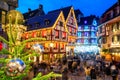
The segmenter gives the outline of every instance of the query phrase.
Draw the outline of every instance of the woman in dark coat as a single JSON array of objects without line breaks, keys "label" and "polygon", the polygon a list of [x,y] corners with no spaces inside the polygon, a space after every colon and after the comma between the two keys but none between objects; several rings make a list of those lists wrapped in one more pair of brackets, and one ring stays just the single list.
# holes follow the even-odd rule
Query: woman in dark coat
[{"label": "woman in dark coat", "polygon": [[90,69],[90,74],[91,80],[96,80],[97,79],[96,75],[96,71],[94,67],[92,67],[91,71]]}]

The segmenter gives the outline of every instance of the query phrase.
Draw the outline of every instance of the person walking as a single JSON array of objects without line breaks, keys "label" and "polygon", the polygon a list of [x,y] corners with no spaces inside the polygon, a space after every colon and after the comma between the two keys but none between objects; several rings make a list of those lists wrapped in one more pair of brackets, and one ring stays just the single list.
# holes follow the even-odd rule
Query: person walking
[{"label": "person walking", "polygon": [[91,70],[89,66],[85,67],[85,68],[86,80],[91,80],[90,74],[90,70]]},{"label": "person walking", "polygon": [[112,65],[111,68],[111,75],[113,80],[118,80],[118,74],[119,72],[117,67],[115,66],[117,65]]},{"label": "person walking", "polygon": [[104,73],[105,71],[105,80],[106,78],[110,80],[111,75],[111,71],[110,66],[107,62],[105,65]]},{"label": "person walking", "polygon": [[96,71],[94,66],[93,65],[91,71],[90,69],[90,74],[91,80],[96,80],[97,79],[96,75]]}]

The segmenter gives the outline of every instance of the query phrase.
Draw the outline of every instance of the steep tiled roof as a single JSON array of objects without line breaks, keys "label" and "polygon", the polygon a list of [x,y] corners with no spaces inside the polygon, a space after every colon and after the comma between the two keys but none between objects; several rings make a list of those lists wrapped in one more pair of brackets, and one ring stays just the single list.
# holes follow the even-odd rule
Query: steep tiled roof
[{"label": "steep tiled roof", "polygon": [[96,16],[92,15],[91,16],[83,17],[82,16],[79,24],[80,25],[92,25],[94,19],[99,20]]},{"label": "steep tiled roof", "polygon": [[72,6],[67,6],[69,7],[66,7],[59,9],[48,12],[48,13],[52,13],[58,11],[63,11],[63,12],[65,19],[66,20],[70,11],[70,10]]},{"label": "steep tiled roof", "polygon": [[[27,20],[26,24],[28,25],[28,30],[31,30],[45,28],[52,27],[54,24],[60,13],[60,11],[55,11],[57,12],[53,12],[45,15],[40,16],[36,16]],[[39,25],[39,27],[35,28],[35,23],[38,23]],[[46,21],[48,21],[48,23],[46,26]],[[32,28],[29,28],[30,25]]]},{"label": "steep tiled roof", "polygon": [[102,17],[108,12],[111,10],[112,10],[117,6],[118,2],[114,3],[116,4],[112,4],[114,5],[112,6],[105,11],[102,15],[101,17]]},{"label": "steep tiled roof", "polygon": [[33,10],[23,14],[24,18],[26,19],[24,20],[31,18],[35,16],[44,15],[45,15],[44,11],[39,9],[34,9],[36,10]]},{"label": "steep tiled roof", "polygon": [[76,10],[74,10],[76,17],[79,15],[84,16],[82,12],[78,9]]}]

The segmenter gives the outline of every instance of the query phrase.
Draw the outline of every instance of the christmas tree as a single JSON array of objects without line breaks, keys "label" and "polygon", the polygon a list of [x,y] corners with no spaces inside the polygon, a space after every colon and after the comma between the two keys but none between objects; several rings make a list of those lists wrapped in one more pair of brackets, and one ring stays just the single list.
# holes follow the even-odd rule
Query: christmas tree
[{"label": "christmas tree", "polygon": [[[12,10],[8,12],[7,16],[7,20],[6,24],[2,25],[2,28],[7,35],[8,39],[6,39],[1,36],[0,37],[0,41],[2,41],[2,42],[7,44],[8,48],[9,49],[3,48],[3,47],[1,43],[0,44],[0,55],[7,55],[7,57],[4,57],[0,58],[0,62],[2,66],[1,65],[0,72],[0,80],[22,80],[23,78],[23,77],[27,76],[27,74],[29,70],[32,66],[30,66],[30,62],[31,64],[32,60],[27,60],[32,56],[38,56],[41,54],[37,54],[34,50],[29,49],[31,50],[25,50],[26,43],[34,40],[35,41],[40,40],[38,41],[42,40],[46,40],[43,38],[38,37],[36,38],[32,38],[22,41],[21,39],[22,35],[26,30],[27,29],[26,26],[23,25],[24,21],[23,15],[18,11],[14,10]],[[22,66],[24,63],[25,69],[19,72],[17,70],[13,71],[14,67],[17,69],[16,66],[12,65],[13,67],[12,69],[8,69],[8,65],[10,65],[10,63],[13,63],[13,65],[15,61],[18,61],[22,63]],[[38,79],[43,80],[48,80],[49,77],[54,76],[62,76],[60,75],[55,75],[52,71],[50,74],[43,76],[40,75],[40,72],[37,77],[32,80],[34,80]],[[21,69],[23,67],[20,67],[20,71]],[[18,64],[17,62],[17,66],[18,68]],[[9,70],[10,72],[6,71]],[[31,54],[28,53],[33,53]]]}]

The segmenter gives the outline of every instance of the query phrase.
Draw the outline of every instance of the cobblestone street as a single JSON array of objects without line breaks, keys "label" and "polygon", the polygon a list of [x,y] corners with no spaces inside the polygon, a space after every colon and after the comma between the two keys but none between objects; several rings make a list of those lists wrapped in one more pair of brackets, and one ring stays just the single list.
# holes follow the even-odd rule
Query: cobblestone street
[{"label": "cobblestone street", "polygon": [[[87,80],[85,78],[85,74],[83,73],[80,75],[75,75],[69,74],[69,79],[67,80]],[[97,78],[97,80],[112,80],[112,77],[110,76],[108,77],[104,78],[106,77]],[[118,80],[120,80],[120,74],[119,72]]]}]

